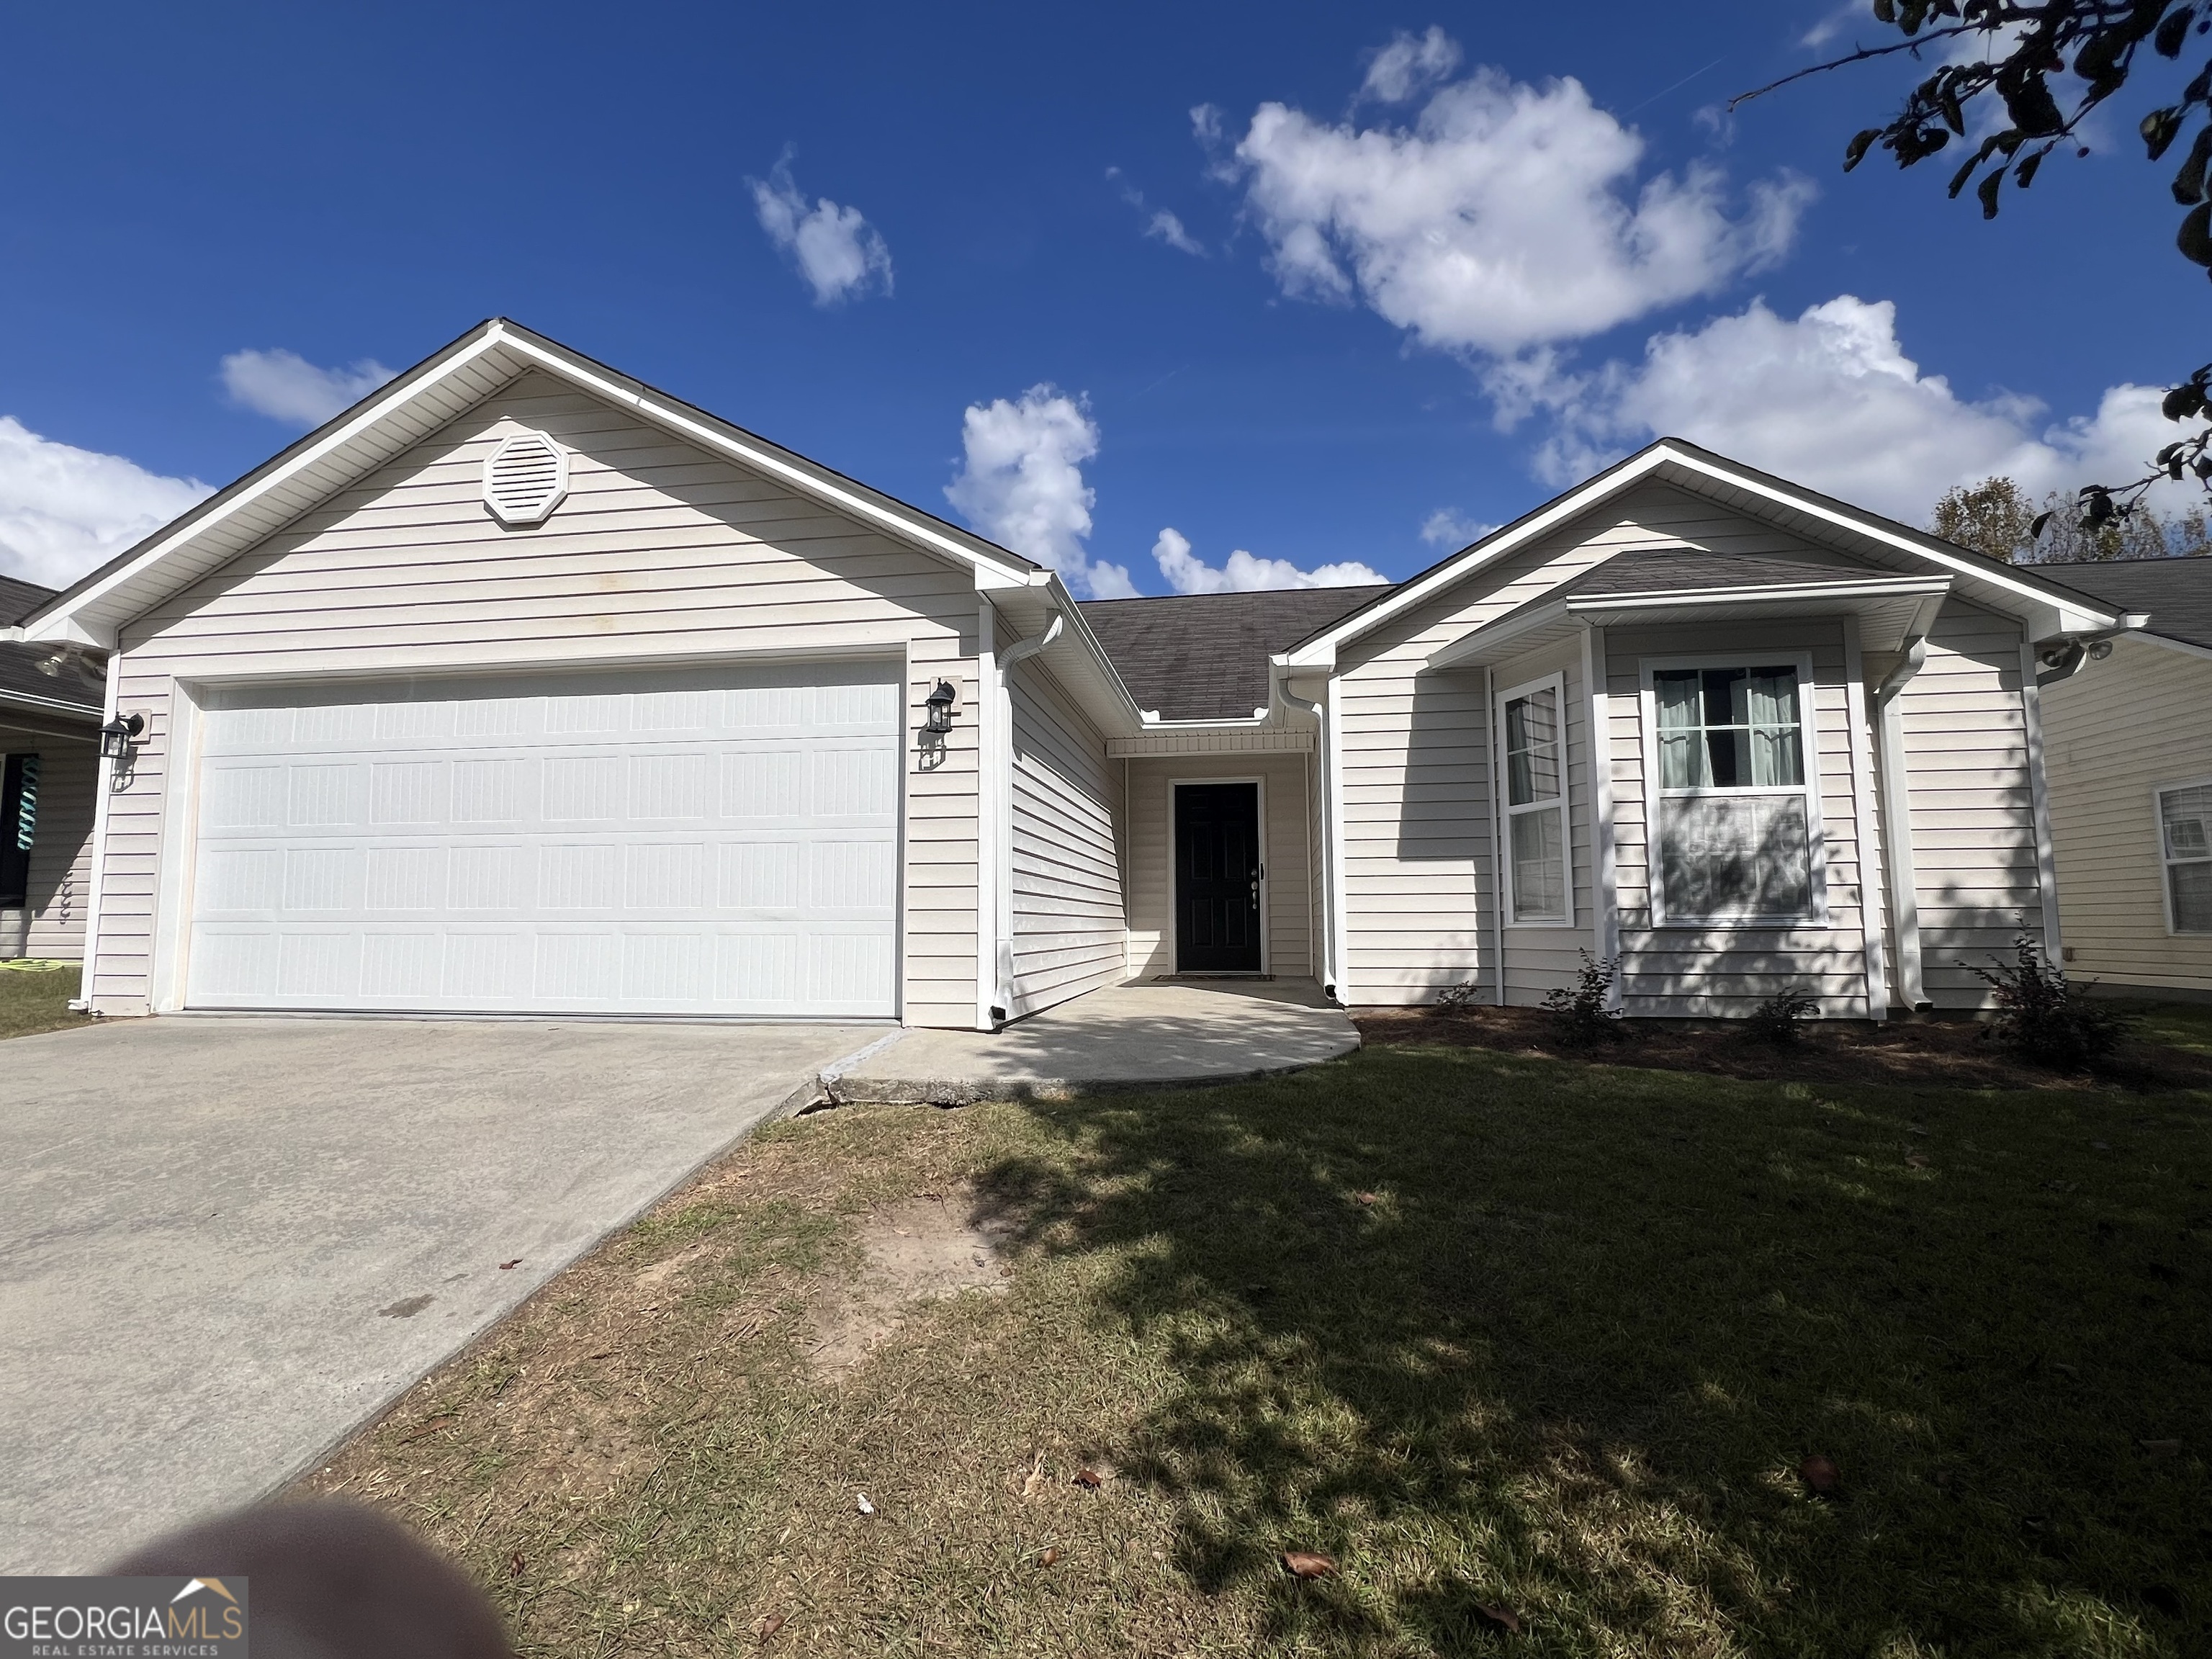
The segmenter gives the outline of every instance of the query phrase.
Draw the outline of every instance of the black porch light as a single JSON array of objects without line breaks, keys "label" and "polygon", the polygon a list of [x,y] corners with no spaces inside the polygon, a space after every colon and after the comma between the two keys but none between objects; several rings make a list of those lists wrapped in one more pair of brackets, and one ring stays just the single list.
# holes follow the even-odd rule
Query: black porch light
[{"label": "black porch light", "polygon": [[118,761],[126,758],[131,742],[143,732],[146,721],[143,714],[134,712],[112,719],[100,729],[100,754],[102,759]]},{"label": "black porch light", "polygon": [[933,733],[948,733],[952,728],[952,710],[958,693],[950,680],[940,680],[925,699],[927,713],[926,730]]}]

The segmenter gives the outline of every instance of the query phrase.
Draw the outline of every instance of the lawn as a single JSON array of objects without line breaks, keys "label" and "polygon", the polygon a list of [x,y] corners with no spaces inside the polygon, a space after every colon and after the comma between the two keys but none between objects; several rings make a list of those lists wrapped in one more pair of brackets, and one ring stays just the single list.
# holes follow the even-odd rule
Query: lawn
[{"label": "lawn", "polygon": [[0,963],[0,1039],[31,1035],[88,1024],[89,1016],[71,1012],[66,1005],[80,993],[78,963],[40,963],[32,965],[18,962]]},{"label": "lawn", "polygon": [[[546,1291],[308,1481],[391,1507],[461,1559],[507,1610],[524,1654],[1098,1654],[2186,1655],[2212,1644],[2212,1519],[2203,1502],[2212,1398],[2212,1094],[1806,1085],[1510,1055],[1478,1048],[1388,1047],[1267,1085],[1014,1107],[844,1109],[773,1127]],[[872,1349],[848,1339],[895,1303],[901,1250],[971,1267],[969,1291],[915,1304]],[[1285,1550],[1331,1556],[1334,1577],[1294,1579]],[[1836,1489],[1817,1495],[1800,1471],[1832,1459]]]}]

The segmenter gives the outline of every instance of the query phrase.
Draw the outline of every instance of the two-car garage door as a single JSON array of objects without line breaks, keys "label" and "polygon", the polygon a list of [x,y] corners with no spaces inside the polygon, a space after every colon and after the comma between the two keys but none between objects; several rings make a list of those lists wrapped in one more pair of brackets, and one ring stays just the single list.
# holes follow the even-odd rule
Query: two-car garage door
[{"label": "two-car garage door", "polygon": [[896,664],[812,665],[407,683],[220,693],[204,714],[186,1006],[224,1008],[884,1018],[896,1014],[902,698]]}]

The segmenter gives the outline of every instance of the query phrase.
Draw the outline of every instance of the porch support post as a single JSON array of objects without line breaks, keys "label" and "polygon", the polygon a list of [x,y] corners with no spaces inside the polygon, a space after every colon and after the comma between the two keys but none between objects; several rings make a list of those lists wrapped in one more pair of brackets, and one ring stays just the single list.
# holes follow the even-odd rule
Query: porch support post
[{"label": "porch support post", "polygon": [[[1598,957],[1617,961],[1620,952],[1620,932],[1616,882],[1609,697],[1605,629],[1583,623],[1582,662],[1587,702],[1594,865],[1592,880]],[[1623,1005],[1624,991],[1617,971],[1610,991],[1609,1007],[1617,1012]]]},{"label": "porch support post", "polygon": [[1884,909],[1878,884],[1869,876],[1877,854],[1870,734],[1858,619],[1855,615],[1844,617],[1845,685],[1849,727],[1860,915],[1863,937],[1865,1018],[1876,1022],[1886,1020],[1888,1005],[1886,953],[1883,947]]},{"label": "porch support post", "polygon": [[1905,739],[1899,697],[1925,662],[1928,652],[1927,632],[1933,624],[1938,603],[1924,604],[1906,639],[1903,658],[1875,693],[1880,713],[1880,747],[1881,804],[1892,929],[1896,946],[1897,994],[1906,1007],[1923,1012],[1930,1006],[1924,991]]},{"label": "porch support post", "polygon": [[2052,965],[2063,965],[2063,955],[2053,836],[2048,797],[2035,646],[2024,638],[2021,648],[2022,701],[2042,913],[2044,955]]},{"label": "porch support post", "polygon": [[1352,1006],[1346,932],[1347,908],[1341,770],[1340,676],[1330,675],[1323,703],[1323,782],[1327,814],[1325,842],[1329,884],[1329,900],[1324,919],[1329,939],[1328,959],[1333,978],[1333,994],[1340,1006]]},{"label": "porch support post", "polygon": [[1491,834],[1492,874],[1492,937],[1494,956],[1495,1005],[1502,1008],[1507,1005],[1507,985],[1504,954],[1504,886],[1508,878],[1503,829],[1502,800],[1504,748],[1498,719],[1494,666],[1486,664],[1483,672],[1487,764],[1487,788]]},{"label": "porch support post", "polygon": [[[80,997],[70,1007],[79,1012],[94,1012],[100,943],[103,927],[111,799],[115,786],[116,763],[102,757],[95,764],[95,797],[84,945],[81,971]],[[103,725],[117,719],[125,660],[119,644],[108,658],[103,700]],[[181,787],[173,767],[168,773],[170,788]]]},{"label": "porch support post", "polygon": [[976,842],[977,846],[975,1030],[994,1030],[998,1022],[992,1014],[997,979],[999,866],[1006,855],[1000,842],[1000,799],[1004,788],[1005,762],[1000,732],[1000,713],[995,645],[995,611],[988,600],[979,593],[976,650]]}]

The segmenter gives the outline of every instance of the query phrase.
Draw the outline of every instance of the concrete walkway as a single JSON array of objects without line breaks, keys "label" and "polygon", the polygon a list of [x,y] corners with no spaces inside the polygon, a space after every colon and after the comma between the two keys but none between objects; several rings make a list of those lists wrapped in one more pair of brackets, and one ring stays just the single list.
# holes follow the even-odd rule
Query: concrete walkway
[{"label": "concrete walkway", "polygon": [[844,1103],[879,1102],[951,1104],[988,1099],[1054,1097],[1097,1089],[1180,1086],[1243,1080],[1302,1068],[1350,1053],[1360,1045],[1358,1032],[1344,1012],[1328,1003],[1311,982],[1284,981],[1143,981],[1095,991],[990,1033],[915,1030],[904,1031],[843,1074],[824,1079],[830,1099]]},{"label": "concrete walkway", "polygon": [[198,1513],[252,1501],[300,1471],[412,1382],[767,1115],[817,1096],[818,1073],[881,1035],[881,1028],[182,1018],[118,1022],[0,1043],[0,1573],[83,1572]]}]

